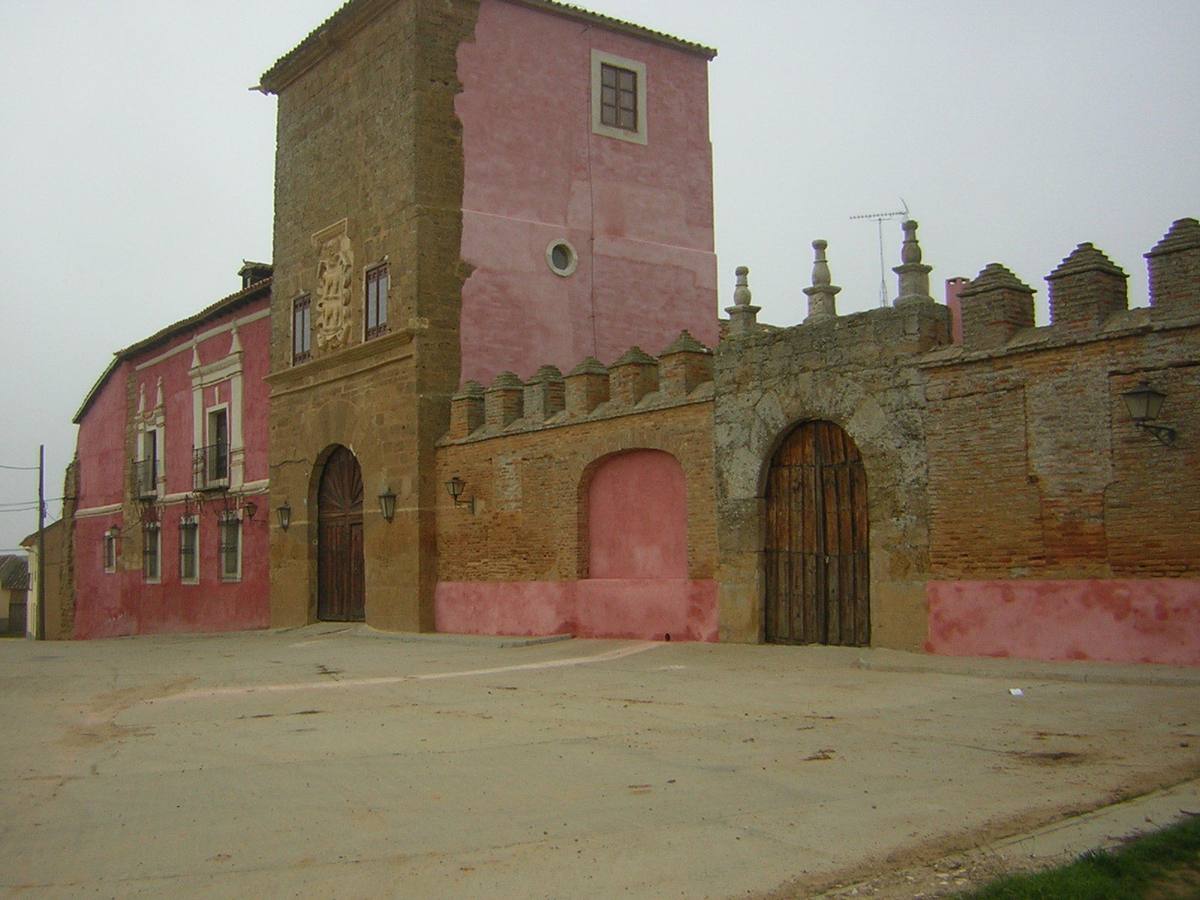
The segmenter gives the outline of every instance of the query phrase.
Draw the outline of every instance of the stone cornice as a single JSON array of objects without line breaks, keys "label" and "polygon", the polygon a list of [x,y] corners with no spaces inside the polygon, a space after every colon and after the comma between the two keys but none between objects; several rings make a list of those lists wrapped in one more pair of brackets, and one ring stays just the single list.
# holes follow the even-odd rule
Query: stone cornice
[{"label": "stone cornice", "polygon": [[414,352],[414,331],[402,329],[355,345],[339,352],[323,355],[299,365],[271,373],[264,378],[271,385],[271,399],[357,375],[388,364],[411,358]]}]

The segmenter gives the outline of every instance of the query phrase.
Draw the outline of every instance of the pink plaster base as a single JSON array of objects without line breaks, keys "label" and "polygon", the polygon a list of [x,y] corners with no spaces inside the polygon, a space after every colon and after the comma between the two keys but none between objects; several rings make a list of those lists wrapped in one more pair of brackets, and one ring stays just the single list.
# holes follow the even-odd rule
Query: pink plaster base
[{"label": "pink plaster base", "polygon": [[440,582],[435,592],[435,623],[438,632],[453,633],[531,636],[570,633],[579,637],[648,639],[716,642],[717,638],[716,582],[709,580],[665,579],[593,579],[577,581],[543,582]]},{"label": "pink plaster base", "polygon": [[1034,581],[1030,580],[929,582],[926,589],[929,611],[927,652],[944,655],[1007,657],[1049,660],[1087,660],[1200,666],[1200,580],[1155,579],[1151,580],[1108,580]]}]

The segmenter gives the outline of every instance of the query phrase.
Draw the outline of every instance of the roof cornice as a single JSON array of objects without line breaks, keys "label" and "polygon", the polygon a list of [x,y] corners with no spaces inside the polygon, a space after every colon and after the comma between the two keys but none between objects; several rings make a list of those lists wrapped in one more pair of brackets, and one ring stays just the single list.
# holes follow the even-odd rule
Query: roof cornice
[{"label": "roof cornice", "polygon": [[[254,89],[266,94],[277,94],[391,5],[398,0],[348,0],[290,51],[280,58],[261,76],[259,84]],[[663,45],[711,60],[717,55],[716,49],[573,5],[552,0],[504,0],[509,3],[600,26],[606,29]]]}]

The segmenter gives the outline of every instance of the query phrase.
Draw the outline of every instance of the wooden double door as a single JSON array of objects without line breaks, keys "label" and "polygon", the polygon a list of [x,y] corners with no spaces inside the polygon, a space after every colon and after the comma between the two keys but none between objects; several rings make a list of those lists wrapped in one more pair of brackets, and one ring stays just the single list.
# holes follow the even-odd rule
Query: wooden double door
[{"label": "wooden double door", "polygon": [[317,613],[319,619],[333,621],[361,621],[365,619],[363,529],[363,486],[360,467],[352,452],[340,445],[328,457],[322,472],[318,493],[318,592]]},{"label": "wooden double door", "polygon": [[869,563],[867,484],[861,456],[853,440],[837,424],[811,420],[793,430],[771,460],[766,489],[765,597],[765,637],[768,642],[802,644],[868,645],[870,640]]}]

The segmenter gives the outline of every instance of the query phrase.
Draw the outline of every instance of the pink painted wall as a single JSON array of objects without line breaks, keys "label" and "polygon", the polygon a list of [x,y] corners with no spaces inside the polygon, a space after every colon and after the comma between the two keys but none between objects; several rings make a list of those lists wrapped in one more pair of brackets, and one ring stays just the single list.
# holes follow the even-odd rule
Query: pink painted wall
[{"label": "pink painted wall", "polygon": [[[270,307],[266,296],[214,317],[122,363],[81,418],[77,446],[81,474],[80,509],[121,502],[130,476],[125,439],[129,416],[135,414],[138,389],[144,385],[147,411],[155,406],[157,379],[162,378],[166,437],[160,464],[165,466],[167,501],[161,511],[161,582],[146,583],[139,569],[109,573],[103,571],[103,532],[114,524],[123,529],[117,555],[138,554],[142,539],[141,522],[125,522],[122,512],[77,518],[74,537],[76,558],[75,638],[92,638],[144,633],[222,631],[269,626],[268,538],[269,511],[266,493],[246,495],[260,507],[255,517],[242,523],[242,578],[235,582],[220,581],[218,565],[219,539],[215,506],[200,511],[199,584],[183,584],[180,578],[179,521],[183,511],[182,495],[192,491],[193,410],[191,341],[207,332]],[[239,340],[242,348],[244,484],[267,479],[268,356],[269,318],[239,325]],[[231,332],[226,330],[199,341],[198,349],[202,365],[225,359],[231,351]],[[231,385],[228,378],[214,385],[221,403],[231,401]],[[214,405],[214,386],[204,389],[204,406]],[[128,408],[126,390],[132,382],[135,408]]]},{"label": "pink painted wall", "polygon": [[[462,290],[462,378],[488,383],[502,369],[527,377],[546,362],[568,369],[590,354],[610,363],[634,343],[653,354],[665,348],[684,327],[710,346],[717,339],[716,266],[713,244],[711,149],[708,132],[707,62],[703,57],[502,0],[482,0],[474,40],[459,47],[459,76],[463,86],[455,108],[463,124],[465,171],[462,253],[475,269]],[[591,134],[590,63],[592,47],[645,63],[647,67],[647,142],[645,146]],[[551,272],[544,259],[548,244],[559,237],[568,239],[580,254],[578,270],[566,279]]]},{"label": "pink painted wall", "polygon": [[435,595],[435,627],[438,632],[452,633],[531,636],[570,633],[578,637],[650,639],[716,642],[718,638],[717,592],[714,580],[661,579],[596,579],[576,581],[539,582],[439,582]]},{"label": "pink painted wall", "polygon": [[684,472],[676,459],[668,453],[651,450],[637,450],[608,457],[595,471],[588,488],[588,572],[593,579],[682,579],[687,577],[687,496]]},{"label": "pink painted wall", "polygon": [[130,367],[126,362],[116,366],[98,392],[84,416],[80,419],[77,434],[78,464],[77,508],[99,507],[122,502],[125,466],[125,421],[127,380]]},{"label": "pink painted wall", "polygon": [[687,502],[685,476],[679,463],[671,454],[654,450],[635,450],[604,458],[591,475],[587,490],[589,563],[591,578],[577,581],[480,582],[441,582],[435,592],[435,626],[439,632],[485,634],[542,635],[569,633],[582,637],[701,641],[718,640],[717,592],[714,580],[689,580],[687,558]]},{"label": "pink painted wall", "polygon": [[1049,660],[1096,660],[1116,662],[1200,665],[1200,581],[1177,579],[1114,579],[1100,580],[931,582],[926,586],[929,609],[927,652],[947,655],[1007,657]]}]

